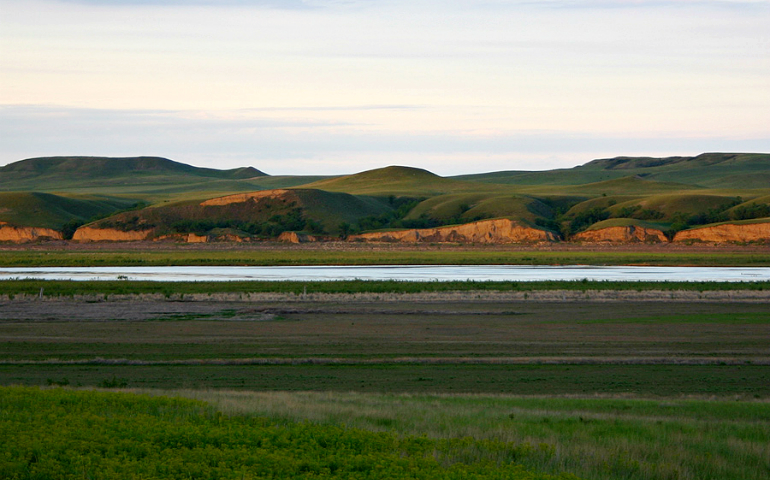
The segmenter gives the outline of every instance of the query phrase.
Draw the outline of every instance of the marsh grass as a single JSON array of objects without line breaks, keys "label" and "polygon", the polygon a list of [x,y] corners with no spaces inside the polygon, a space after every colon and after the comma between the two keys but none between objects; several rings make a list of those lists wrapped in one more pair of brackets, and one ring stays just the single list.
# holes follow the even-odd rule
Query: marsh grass
[{"label": "marsh grass", "polygon": [[770,291],[770,281],[740,282],[656,282],[596,281],[579,280],[575,281],[539,281],[527,282],[505,281],[472,281],[420,282],[391,280],[317,281],[304,282],[298,281],[250,281],[178,282],[115,280],[111,281],[79,281],[16,279],[12,280],[0,280],[0,294],[11,298],[20,294],[38,298],[41,294],[47,297],[69,297],[77,295],[96,295],[95,300],[103,300],[115,295],[160,294],[169,298],[184,299],[179,295],[234,293],[272,293],[298,295],[375,293],[391,294],[461,292],[529,292],[561,290],[575,292],[608,291],[659,291],[674,292],[679,291],[698,292],[721,291]]},{"label": "marsh grass", "polygon": [[606,479],[651,479],[746,480],[770,478],[770,404],[763,402],[716,401],[699,399],[551,398],[474,395],[424,395],[396,394],[179,391],[174,394],[206,401],[227,414],[260,415],[285,421],[309,421],[320,424],[342,425],[376,431],[392,431],[404,435],[426,435],[430,438],[470,438],[529,445],[517,460],[533,470],[555,472],[566,471],[585,478]]}]

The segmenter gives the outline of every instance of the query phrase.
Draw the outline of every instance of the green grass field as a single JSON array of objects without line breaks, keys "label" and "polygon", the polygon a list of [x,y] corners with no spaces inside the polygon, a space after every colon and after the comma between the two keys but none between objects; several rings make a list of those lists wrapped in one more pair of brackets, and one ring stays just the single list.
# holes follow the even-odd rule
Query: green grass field
[{"label": "green grass field", "polygon": [[101,391],[4,387],[0,389],[0,477],[12,479],[51,478],[331,478],[572,479],[651,479],[748,480],[769,478],[770,407],[764,402],[729,402],[694,400],[634,400],[618,398],[556,398],[467,395],[394,395],[350,393],[271,393],[212,391],[148,391],[152,396]]},{"label": "green grass field", "polygon": [[402,248],[386,249],[365,245],[341,249],[329,249],[314,246],[293,248],[289,246],[278,248],[270,246],[263,248],[214,249],[202,250],[198,248],[139,249],[110,246],[97,250],[48,250],[16,249],[3,251],[0,257],[0,267],[71,266],[164,266],[234,265],[253,266],[326,265],[595,265],[730,266],[770,266],[770,256],[766,251],[757,249],[736,250],[688,251],[680,249],[676,251],[615,249],[599,250],[528,250],[500,247],[470,249],[455,245],[440,245],[423,248]]},{"label": "green grass field", "polygon": [[0,451],[0,477],[12,479],[55,478],[63,479],[92,478],[110,479],[143,478],[255,479],[259,478],[288,479],[356,479],[360,478],[459,479],[570,479],[571,475],[550,475],[531,472],[514,462],[539,447],[485,440],[457,439],[435,439],[309,423],[282,422],[246,415],[223,415],[203,403],[186,400],[101,392],[4,388],[0,392],[0,431],[3,441]]},{"label": "green grass field", "polygon": [[431,438],[458,438],[467,437],[537,446],[531,453],[520,458],[521,463],[535,471],[570,472],[584,478],[603,479],[757,479],[770,477],[768,458],[770,447],[765,440],[770,433],[770,404],[763,402],[684,400],[645,400],[621,398],[517,397],[485,395],[395,395],[348,393],[251,393],[186,391],[176,393],[210,402],[225,413],[264,415],[271,418],[339,425],[378,431],[393,431],[406,435],[426,435]]}]

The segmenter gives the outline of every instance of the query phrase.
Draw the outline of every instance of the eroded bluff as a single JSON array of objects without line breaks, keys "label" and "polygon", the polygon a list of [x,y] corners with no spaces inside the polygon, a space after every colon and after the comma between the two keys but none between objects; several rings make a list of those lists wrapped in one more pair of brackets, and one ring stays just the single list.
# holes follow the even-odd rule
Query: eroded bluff
[{"label": "eroded bluff", "polygon": [[558,241],[558,237],[555,233],[526,226],[507,219],[496,219],[492,220],[486,220],[460,225],[421,229],[415,229],[366,233],[348,236],[348,241],[378,242],[429,243],[451,242],[462,243],[488,243],[493,244],[549,242]]},{"label": "eroded bluff", "polygon": [[723,243],[770,242],[770,222],[764,223],[738,224],[724,224],[691,229],[678,232],[674,238],[673,242],[700,242]]},{"label": "eroded bluff", "polygon": [[61,232],[49,228],[33,227],[19,227],[13,226],[0,222],[0,242],[25,243],[41,240],[60,240],[63,238]]},{"label": "eroded bluff", "polygon": [[73,236],[73,241],[84,242],[112,242],[139,241],[149,239],[154,231],[153,229],[143,230],[123,231],[111,228],[99,228],[87,226],[77,229]]},{"label": "eroded bluff", "polygon": [[573,241],[588,242],[638,243],[658,243],[669,241],[661,230],[646,228],[638,226],[629,225],[627,226],[621,226],[607,227],[594,230],[585,231],[577,234],[572,237]]}]

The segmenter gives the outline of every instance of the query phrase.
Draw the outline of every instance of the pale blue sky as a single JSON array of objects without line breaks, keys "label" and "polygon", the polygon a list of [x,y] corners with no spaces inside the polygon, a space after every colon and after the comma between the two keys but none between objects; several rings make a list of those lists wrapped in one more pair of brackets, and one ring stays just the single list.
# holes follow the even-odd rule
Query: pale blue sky
[{"label": "pale blue sky", "polygon": [[159,155],[195,165],[222,168],[250,165],[272,174],[328,174],[349,173],[395,164],[422,167],[443,175],[501,170],[567,167],[608,156],[697,154],[706,151],[770,151],[770,1],[625,1],[387,0],[73,1],[0,0],[0,164],[42,155]]}]

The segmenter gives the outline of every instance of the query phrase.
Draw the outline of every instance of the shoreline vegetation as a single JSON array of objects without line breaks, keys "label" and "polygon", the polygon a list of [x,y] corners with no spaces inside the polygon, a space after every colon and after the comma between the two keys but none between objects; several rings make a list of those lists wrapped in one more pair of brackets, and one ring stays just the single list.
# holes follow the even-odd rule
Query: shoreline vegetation
[{"label": "shoreline vegetation", "polygon": [[512,281],[433,281],[427,282],[384,280],[322,281],[227,281],[179,282],[119,280],[102,281],[42,280],[22,279],[0,280],[0,301],[40,301],[47,300],[100,301],[162,300],[185,301],[262,301],[266,302],[287,301],[374,301],[378,302],[399,301],[527,301],[627,301],[767,301],[770,297],[770,281],[722,282],[693,282],[591,281],[587,280],[518,282]]},{"label": "shoreline vegetation", "polygon": [[0,267],[133,266],[230,266],[393,265],[590,265],[601,266],[624,265],[677,266],[770,266],[770,247],[761,245],[589,245],[472,245],[450,244],[407,245],[391,244],[353,244],[338,242],[295,245],[271,243],[251,244],[205,244],[179,245],[148,242],[133,242],[118,244],[71,244],[64,242],[55,246],[41,244],[30,246],[0,245]]}]

